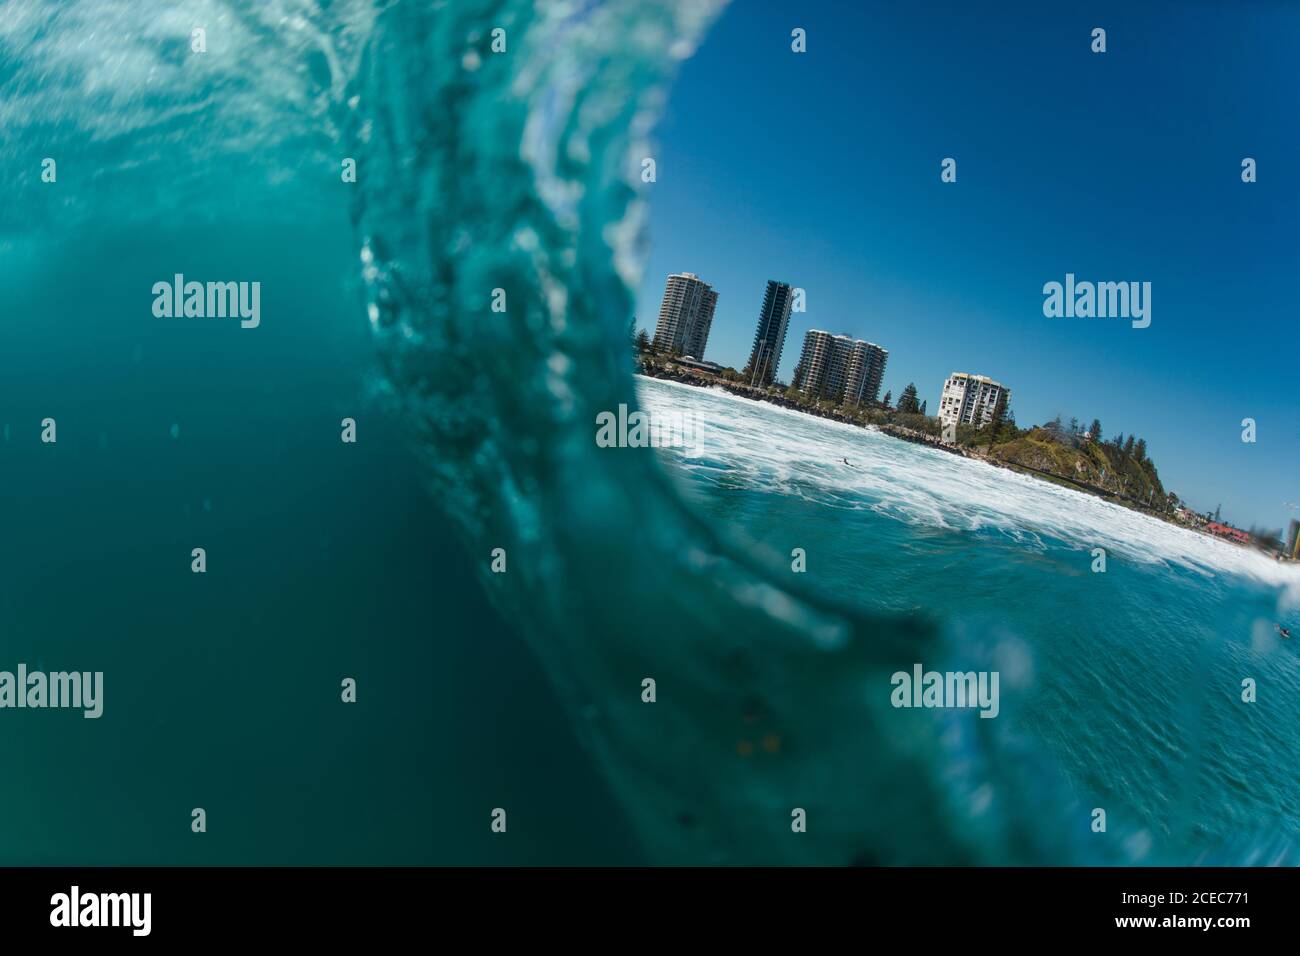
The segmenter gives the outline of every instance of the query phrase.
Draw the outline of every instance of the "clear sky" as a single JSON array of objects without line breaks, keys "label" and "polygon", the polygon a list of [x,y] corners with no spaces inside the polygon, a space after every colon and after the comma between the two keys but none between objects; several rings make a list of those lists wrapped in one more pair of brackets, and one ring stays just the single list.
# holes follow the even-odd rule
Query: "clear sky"
[{"label": "clear sky", "polygon": [[[649,185],[651,246],[637,308],[638,325],[653,332],[667,273],[695,271],[720,294],[705,358],[740,368],[747,358],[767,278],[806,288],[807,312],[792,316],[779,377],[789,381],[806,329],[818,328],[868,339],[890,350],[884,385],[896,398],[910,380],[934,413],[945,376],[954,370],[989,375],[1012,388],[1012,406],[1021,427],[1059,415],[1145,438],[1165,485],[1202,512],[1222,504],[1224,519],[1284,528],[1300,498],[1300,323],[1296,296],[1300,261],[1300,5],[1277,3],[974,4],[740,0],[725,12],[694,58],[684,64],[656,139],[657,182]],[[1042,287],[1069,272],[1086,281],[1151,281],[1151,326],[1135,330],[1127,319],[1045,318]],[[1093,27],[1107,29],[1107,53],[1091,53]],[[1258,160],[1258,182],[1241,182],[1244,157]],[[957,182],[939,180],[944,157],[957,160]],[[807,30],[807,53],[791,52],[793,28]],[[1257,442],[1243,443],[1241,421],[1257,420]]]}]

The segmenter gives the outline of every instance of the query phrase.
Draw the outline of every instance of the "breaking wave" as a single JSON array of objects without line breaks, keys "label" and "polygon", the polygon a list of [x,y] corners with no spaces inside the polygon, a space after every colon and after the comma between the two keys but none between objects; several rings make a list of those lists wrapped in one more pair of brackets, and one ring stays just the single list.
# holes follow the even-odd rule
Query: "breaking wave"
[{"label": "breaking wave", "polygon": [[1042,536],[1087,547],[1101,546],[1137,561],[1182,567],[1207,576],[1240,575],[1283,590],[1290,603],[1300,596],[1300,567],[1280,564],[1258,552],[1165,522],[1085,493],[932,448],[904,443],[876,431],[836,422],[714,390],[703,391],[673,382],[645,380],[639,392],[645,410],[666,414],[687,404],[702,418],[703,454],[680,460],[682,469],[738,476],[753,488],[789,493],[795,489],[831,507],[867,507],[898,519],[946,529],[996,528],[1038,551],[1045,547]]},{"label": "breaking wave", "polygon": [[[710,0],[373,2],[214,2],[156,11],[136,2],[10,0],[0,21],[0,154],[16,168],[18,201],[0,214],[0,241],[11,251],[34,219],[66,228],[88,217],[115,222],[139,219],[145,194],[218,224],[293,214],[322,201],[318,182],[336,183],[342,158],[358,162],[352,213],[362,300],[356,315],[373,329],[385,393],[407,417],[433,493],[460,525],[472,553],[484,555],[484,584],[535,651],[653,858],[672,863],[1102,863],[1185,859],[1191,844],[1119,822],[1104,842],[1087,830],[1086,784],[1057,768],[1061,753],[1029,730],[1036,650],[1010,627],[947,624],[922,600],[915,614],[797,579],[702,512],[653,454],[597,448],[592,430],[597,412],[637,403],[626,333],[646,211],[633,183],[677,63],[692,53],[721,7]],[[1208,541],[1190,549],[1174,530],[1111,513],[1111,506],[860,432],[829,436],[834,427],[763,409],[773,440],[758,444],[720,413],[712,462],[668,464],[836,509],[862,509],[912,525],[1000,532],[1022,548],[1099,535],[1136,560],[1177,566],[1199,575],[1246,574],[1280,584],[1250,559]],[[1002,669],[1006,700],[1000,720],[977,720],[972,712],[902,711],[889,706],[889,675],[916,662]],[[33,144],[68,165],[94,166],[94,186],[41,191]],[[864,461],[852,475],[825,466],[848,447]],[[643,677],[656,678],[660,702],[647,708],[639,695]],[[507,550],[508,574],[486,572],[491,549]],[[208,53],[190,56],[191,30],[206,26]],[[792,807],[808,811],[808,833],[791,838]],[[504,31],[505,53],[493,53],[494,30]],[[1255,843],[1232,858],[1258,860]],[[507,310],[491,309],[499,289]]]}]

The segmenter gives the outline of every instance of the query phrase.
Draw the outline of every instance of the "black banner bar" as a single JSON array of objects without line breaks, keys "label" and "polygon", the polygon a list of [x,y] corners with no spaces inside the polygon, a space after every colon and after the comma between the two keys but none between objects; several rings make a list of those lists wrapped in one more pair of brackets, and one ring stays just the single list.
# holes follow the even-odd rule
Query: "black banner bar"
[{"label": "black banner bar", "polygon": [[861,932],[923,929],[927,940],[950,938],[1034,939],[1047,935],[1080,938],[1133,936],[1148,939],[1202,937],[1230,943],[1241,933],[1294,931],[1299,878],[1295,869],[1186,869],[627,869],[37,868],[0,870],[0,916],[7,940],[68,937],[93,945],[101,941],[240,942],[281,938],[328,943],[398,940],[432,929],[501,933],[564,923],[566,936],[615,931],[656,934],[697,924],[764,935],[775,924],[821,931],[839,925]]}]

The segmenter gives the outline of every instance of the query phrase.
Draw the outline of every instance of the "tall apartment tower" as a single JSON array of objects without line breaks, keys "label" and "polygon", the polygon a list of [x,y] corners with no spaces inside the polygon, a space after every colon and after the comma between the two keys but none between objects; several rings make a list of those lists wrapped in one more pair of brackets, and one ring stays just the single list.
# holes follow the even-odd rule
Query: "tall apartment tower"
[{"label": "tall apartment tower", "polygon": [[702,361],[718,297],[717,292],[691,272],[668,275],[664,295],[652,345],[658,350],[689,356]]},{"label": "tall apartment tower", "polygon": [[1010,389],[985,376],[954,372],[944,383],[939,410],[940,421],[944,424],[964,424],[982,427],[991,421],[999,398],[1005,395],[1006,401],[1010,401]]},{"label": "tall apartment tower", "polygon": [[805,336],[799,364],[796,368],[793,385],[818,398],[829,397],[847,404],[877,403],[888,352],[875,344],[841,335],[835,335],[819,330],[810,330]]},{"label": "tall apartment tower", "polygon": [[888,351],[875,344],[861,340],[852,340],[845,385],[844,401],[857,405],[864,403],[873,404],[879,402],[879,394],[888,357]]},{"label": "tall apartment tower", "polygon": [[768,280],[747,369],[749,383],[766,385],[772,383],[779,365],[789,320],[793,297],[793,289],[790,285]]}]

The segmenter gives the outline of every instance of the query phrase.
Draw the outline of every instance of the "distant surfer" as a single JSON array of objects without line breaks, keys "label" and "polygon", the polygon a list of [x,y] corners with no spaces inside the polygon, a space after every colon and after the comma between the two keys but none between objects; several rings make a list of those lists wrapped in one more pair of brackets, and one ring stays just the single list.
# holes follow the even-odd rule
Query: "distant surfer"
[{"label": "distant surfer", "polygon": [[1276,629],[1282,638],[1289,639],[1291,636],[1289,629],[1284,627],[1280,625],[1275,625]]},{"label": "distant surfer", "polygon": [[851,464],[852,463],[848,462],[847,458],[843,458],[842,460],[844,464],[850,466],[851,468]]}]

